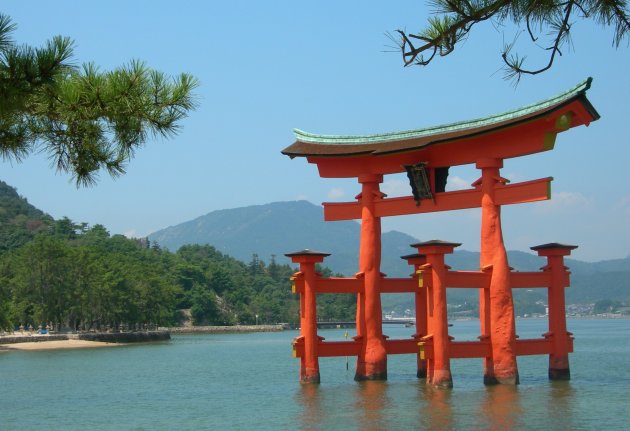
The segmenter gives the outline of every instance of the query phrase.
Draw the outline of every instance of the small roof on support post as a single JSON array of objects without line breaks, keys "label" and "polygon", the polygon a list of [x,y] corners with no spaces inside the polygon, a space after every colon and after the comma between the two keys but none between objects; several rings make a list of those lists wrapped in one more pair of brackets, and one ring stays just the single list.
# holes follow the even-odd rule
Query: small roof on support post
[{"label": "small roof on support post", "polygon": [[569,256],[573,250],[579,247],[575,245],[570,245],[559,243],[553,242],[555,243],[549,243],[536,246],[530,247],[530,249],[536,251],[539,256]]},{"label": "small roof on support post", "polygon": [[426,241],[412,244],[409,246],[413,248],[424,247],[432,246],[445,247],[458,247],[462,245],[461,243],[456,243],[447,241],[439,240],[430,240]]},{"label": "small roof on support post", "polygon": [[290,257],[293,263],[305,264],[306,263],[321,263],[326,257],[330,256],[330,253],[316,251],[308,249],[302,249],[304,250],[297,251],[290,253],[286,253],[285,256]]},{"label": "small roof on support post", "polygon": [[553,242],[555,243],[548,243],[536,246],[529,247],[531,248],[529,249],[536,251],[548,249],[566,249],[573,250],[579,247],[576,245],[571,245],[559,243]]},{"label": "small roof on support post", "polygon": [[304,249],[302,250],[289,253],[287,253],[284,255],[288,257],[303,256],[318,256],[327,257],[331,255],[330,253],[317,251],[308,249]]}]

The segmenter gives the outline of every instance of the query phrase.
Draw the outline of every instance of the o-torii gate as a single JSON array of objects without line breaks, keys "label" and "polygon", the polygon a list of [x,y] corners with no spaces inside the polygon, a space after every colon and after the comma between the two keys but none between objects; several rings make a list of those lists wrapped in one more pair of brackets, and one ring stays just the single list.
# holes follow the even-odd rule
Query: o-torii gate
[{"label": "o-torii gate", "polygon": [[[549,379],[568,379],[570,375],[568,357],[573,347],[571,334],[566,331],[564,288],[570,285],[563,259],[575,246],[552,243],[531,248],[548,258],[548,265],[539,272],[512,272],[509,266],[501,228],[501,205],[549,200],[551,177],[513,184],[499,174],[504,159],[523,156],[553,149],[557,133],[598,120],[599,115],[585,96],[592,82],[590,78],[571,90],[542,102],[499,115],[432,128],[366,136],[333,136],[309,134],[295,129],[296,141],[281,152],[290,157],[306,157],[308,162],[316,165],[322,178],[357,178],[362,187],[356,202],[323,204],[325,221],[361,219],[359,272],[352,278],[320,278],[313,268],[329,254],[307,250],[287,254],[301,269],[294,276],[294,292],[300,294],[301,334],[294,342],[294,354],[301,359],[300,382],[307,383],[320,381],[318,357],[357,355],[355,380],[387,379],[387,354],[416,353],[418,358],[418,377],[424,377],[435,386],[451,387],[450,358],[484,357],[484,383],[518,384],[517,355],[550,354]],[[461,244],[435,240],[412,245],[420,254],[403,256],[417,270],[413,278],[387,278],[381,271],[381,217],[455,210],[481,207],[480,271],[450,271],[443,258]],[[327,342],[317,334],[316,293],[357,293],[356,335],[352,341]],[[516,338],[512,289],[520,287],[544,287],[548,289],[549,329],[542,339],[520,340]],[[480,341],[455,342],[447,332],[446,287],[478,288],[480,292]],[[382,315],[380,293],[414,292],[416,296],[416,332],[411,340],[389,340],[382,334]],[[474,163],[482,175],[468,190],[444,191],[449,167]],[[414,196],[388,198],[378,189],[384,175],[407,171]]]}]

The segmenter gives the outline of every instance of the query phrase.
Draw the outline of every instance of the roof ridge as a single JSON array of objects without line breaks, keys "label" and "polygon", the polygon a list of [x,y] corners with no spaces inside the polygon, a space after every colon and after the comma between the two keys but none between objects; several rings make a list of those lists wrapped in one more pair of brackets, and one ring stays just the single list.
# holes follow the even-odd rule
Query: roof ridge
[{"label": "roof ridge", "polygon": [[558,104],[570,99],[584,94],[591,87],[592,77],[588,78],[567,91],[547,99],[512,110],[471,120],[457,122],[423,128],[393,132],[363,135],[322,135],[306,132],[299,129],[293,129],[296,140],[306,143],[314,143],[344,145],[356,145],[380,142],[389,142],[423,137],[446,132],[451,132],[489,125],[517,117]]}]

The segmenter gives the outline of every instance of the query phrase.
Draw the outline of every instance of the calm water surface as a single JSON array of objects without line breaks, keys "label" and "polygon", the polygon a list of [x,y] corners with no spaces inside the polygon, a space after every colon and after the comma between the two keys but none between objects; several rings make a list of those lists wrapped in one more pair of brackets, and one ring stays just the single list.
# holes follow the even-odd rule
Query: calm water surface
[{"label": "calm water surface", "polygon": [[[355,359],[340,358],[320,359],[322,382],[319,386],[301,386],[298,382],[298,360],[291,357],[290,342],[297,332],[246,334],[174,336],[171,342],[110,348],[40,352],[0,352],[0,430],[208,430],[212,429],[397,430],[413,429],[428,430],[521,430],[608,430],[629,429],[630,414],[630,319],[614,320],[570,320],[568,326],[575,336],[575,352],[570,356],[572,377],[571,382],[548,382],[546,356],[518,358],[521,383],[518,387],[485,387],[482,382],[482,364],[480,359],[451,361],[455,388],[451,390],[434,390],[415,378],[415,358],[411,355],[390,356],[388,360],[388,382],[353,382]],[[546,330],[546,320],[517,320],[517,331],[521,338],[538,337]],[[457,340],[474,339],[478,333],[478,321],[456,321],[450,330]],[[407,338],[414,329],[392,326],[384,329],[393,338]],[[327,340],[343,339],[345,330],[321,330]]]}]

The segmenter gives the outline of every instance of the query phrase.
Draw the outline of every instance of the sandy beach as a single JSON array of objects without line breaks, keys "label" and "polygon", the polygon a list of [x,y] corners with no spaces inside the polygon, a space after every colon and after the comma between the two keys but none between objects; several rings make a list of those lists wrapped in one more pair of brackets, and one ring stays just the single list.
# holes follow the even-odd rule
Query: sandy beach
[{"label": "sandy beach", "polygon": [[27,351],[50,350],[68,349],[93,348],[119,346],[122,344],[116,343],[110,343],[81,340],[69,339],[67,340],[57,340],[47,341],[29,342],[6,344],[0,344],[0,351]]}]

